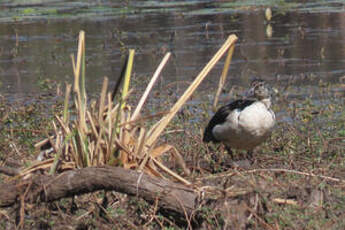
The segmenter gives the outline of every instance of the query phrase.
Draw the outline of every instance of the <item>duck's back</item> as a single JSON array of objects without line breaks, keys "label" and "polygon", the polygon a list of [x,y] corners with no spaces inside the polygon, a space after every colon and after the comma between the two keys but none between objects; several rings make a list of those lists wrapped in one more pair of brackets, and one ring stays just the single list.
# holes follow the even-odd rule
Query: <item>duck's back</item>
[{"label": "duck's back", "polygon": [[275,117],[273,112],[269,109],[261,102],[257,101],[244,108],[243,110],[235,109],[227,116],[226,121],[221,124],[217,124],[212,130],[213,136],[217,140],[223,142],[228,146],[233,148],[250,150],[261,143],[266,140],[271,133],[275,123]]},{"label": "duck's back", "polygon": [[206,128],[205,129],[203,139],[204,142],[218,142],[222,141],[223,138],[216,137],[214,134],[214,128],[217,126],[228,126],[229,124],[229,120],[231,121],[230,125],[232,125],[233,121],[238,118],[236,118],[238,113],[256,101],[250,100],[236,100],[218,109],[209,122]]}]

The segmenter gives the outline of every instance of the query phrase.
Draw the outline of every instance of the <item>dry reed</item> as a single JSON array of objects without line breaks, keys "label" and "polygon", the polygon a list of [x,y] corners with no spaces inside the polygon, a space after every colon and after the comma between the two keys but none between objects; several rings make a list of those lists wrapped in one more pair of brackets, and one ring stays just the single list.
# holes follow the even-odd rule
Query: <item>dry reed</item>
[{"label": "dry reed", "polygon": [[[228,49],[229,51],[222,76],[223,82],[232,56],[234,44],[238,38],[234,35],[229,36],[224,44],[204,68],[185,92],[171,109],[166,113],[158,113],[157,116],[165,115],[147,131],[143,123],[156,115],[141,117],[140,113],[153,87],[171,54],[167,53],[158,67],[133,113],[131,106],[126,103],[131,91],[129,87],[134,57],[134,50],[130,50],[129,56],[126,65],[126,73],[121,96],[117,101],[113,101],[113,96],[108,91],[108,78],[104,79],[100,96],[97,102],[87,103],[87,97],[85,87],[85,33],[81,31],[79,37],[78,51],[76,59],[72,56],[72,62],[74,75],[73,98],[73,110],[69,109],[69,104],[72,86],[67,83],[63,116],[56,116],[57,123],[54,127],[55,136],[36,144],[41,147],[42,143],[50,142],[53,147],[54,160],[49,159],[41,163],[36,164],[22,172],[21,176],[26,172],[32,172],[41,167],[50,168],[50,173],[54,173],[60,169],[74,167],[79,168],[92,166],[107,165],[121,166],[128,169],[140,170],[155,176],[164,177],[168,175],[178,181],[188,185],[191,183],[164,165],[159,157],[169,152],[183,170],[185,174],[189,175],[189,170],[186,166],[183,158],[174,146],[167,144],[156,146],[158,138],[177,112],[186,102],[198,86]],[[76,115],[74,120],[70,117],[73,111]]]}]

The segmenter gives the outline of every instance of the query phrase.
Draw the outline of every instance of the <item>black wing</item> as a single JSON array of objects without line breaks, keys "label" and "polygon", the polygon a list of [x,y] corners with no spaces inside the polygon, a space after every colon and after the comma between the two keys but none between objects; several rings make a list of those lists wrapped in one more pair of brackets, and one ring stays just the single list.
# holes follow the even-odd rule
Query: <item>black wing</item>
[{"label": "black wing", "polygon": [[256,101],[254,100],[246,100],[240,99],[221,107],[214,115],[209,122],[204,132],[203,142],[209,142],[211,141],[216,143],[220,141],[216,140],[214,136],[212,131],[215,126],[219,124],[221,124],[225,122],[227,117],[230,113],[236,109],[242,110],[246,107],[250,105]]}]

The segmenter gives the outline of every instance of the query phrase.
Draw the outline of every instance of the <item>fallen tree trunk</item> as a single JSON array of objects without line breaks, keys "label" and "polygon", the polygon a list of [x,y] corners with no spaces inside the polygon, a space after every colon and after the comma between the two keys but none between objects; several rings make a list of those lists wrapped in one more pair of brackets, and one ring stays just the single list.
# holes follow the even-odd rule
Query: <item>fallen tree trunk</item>
[{"label": "fallen tree trunk", "polygon": [[191,188],[162,179],[152,177],[146,174],[132,170],[128,170],[118,167],[113,167],[105,166],[103,167],[92,167],[68,171],[54,176],[39,175],[27,180],[0,184],[0,207],[10,206],[17,202],[22,194],[27,194],[24,198],[26,202],[35,202],[39,201],[48,202],[54,201],[62,198],[102,190],[114,191],[140,197],[151,203],[155,202],[158,198],[158,206],[163,212],[167,212],[172,216],[190,220],[198,206],[198,194]]}]

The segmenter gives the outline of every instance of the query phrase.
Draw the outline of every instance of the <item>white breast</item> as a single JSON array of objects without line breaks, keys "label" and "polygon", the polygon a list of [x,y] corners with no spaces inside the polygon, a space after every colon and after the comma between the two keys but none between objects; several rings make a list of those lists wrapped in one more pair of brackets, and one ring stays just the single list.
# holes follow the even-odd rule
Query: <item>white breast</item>
[{"label": "white breast", "polygon": [[264,103],[257,101],[241,111],[237,109],[229,114],[226,120],[223,124],[216,125],[213,130],[213,134],[216,139],[223,142],[230,147],[234,148],[250,150],[256,146],[262,143],[271,133],[275,123],[275,116],[272,110],[268,109]]}]

